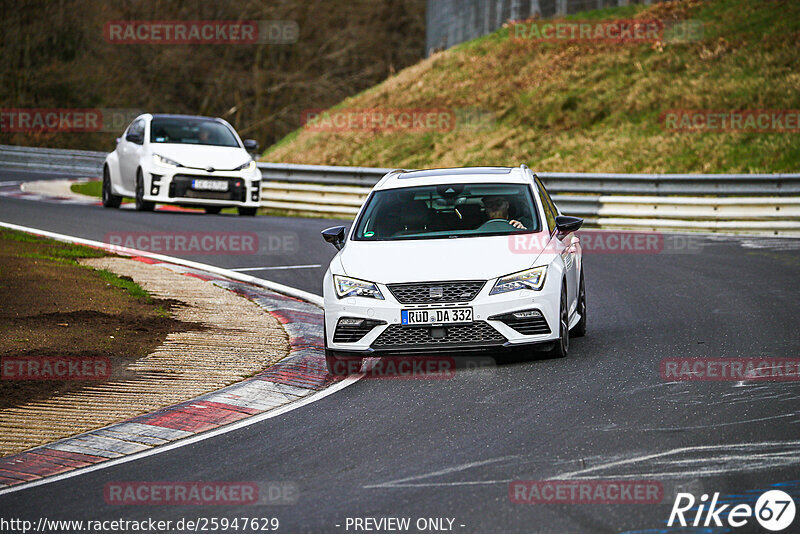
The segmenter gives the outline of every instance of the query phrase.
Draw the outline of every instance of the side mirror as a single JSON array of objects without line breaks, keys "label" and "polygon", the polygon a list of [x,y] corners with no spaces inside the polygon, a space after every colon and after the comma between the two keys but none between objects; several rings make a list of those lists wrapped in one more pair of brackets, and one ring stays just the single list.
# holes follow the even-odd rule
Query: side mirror
[{"label": "side mirror", "polygon": [[258,143],[256,140],[252,139],[245,139],[243,142],[245,150],[251,153],[257,152],[258,150]]},{"label": "side mirror", "polygon": [[577,231],[582,225],[584,221],[583,219],[576,217],[560,215],[556,217],[556,228],[559,235],[564,236]]},{"label": "side mirror", "polygon": [[119,144],[121,142],[121,138],[119,137],[117,137],[115,141],[116,141],[116,144]]},{"label": "side mirror", "polygon": [[331,243],[337,250],[341,250],[344,245],[345,233],[345,226],[336,226],[338,227],[333,227],[323,230],[321,234],[326,242]]}]

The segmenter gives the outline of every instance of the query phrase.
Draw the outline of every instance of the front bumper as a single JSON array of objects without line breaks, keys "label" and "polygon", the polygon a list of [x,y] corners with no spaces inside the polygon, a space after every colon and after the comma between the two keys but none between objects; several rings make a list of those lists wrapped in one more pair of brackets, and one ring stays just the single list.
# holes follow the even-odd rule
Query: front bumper
[{"label": "front bumper", "polygon": [[[326,347],[336,352],[352,353],[364,356],[385,354],[416,353],[435,354],[444,351],[459,351],[495,350],[533,344],[550,343],[558,338],[558,322],[561,286],[559,277],[548,277],[541,291],[521,290],[495,295],[488,295],[497,279],[487,281],[475,298],[468,302],[439,304],[404,304],[398,301],[385,284],[378,284],[385,300],[362,297],[336,298],[332,278],[329,271],[324,280]],[[401,326],[401,310],[430,309],[461,306],[473,308],[473,325],[446,325],[438,327]],[[358,332],[350,336],[344,336],[341,328],[336,332],[341,318],[365,319],[360,328],[367,333]],[[523,311],[538,312],[540,316],[520,321],[509,314]]]},{"label": "front bumper", "polygon": [[[209,171],[182,167],[170,168],[153,165],[144,174],[144,200],[158,203],[179,204],[201,206],[231,206],[256,207],[260,206],[261,184],[261,171],[250,172],[240,171]],[[223,191],[196,190],[191,186],[194,179],[212,180],[220,182],[227,182],[227,189]]]}]

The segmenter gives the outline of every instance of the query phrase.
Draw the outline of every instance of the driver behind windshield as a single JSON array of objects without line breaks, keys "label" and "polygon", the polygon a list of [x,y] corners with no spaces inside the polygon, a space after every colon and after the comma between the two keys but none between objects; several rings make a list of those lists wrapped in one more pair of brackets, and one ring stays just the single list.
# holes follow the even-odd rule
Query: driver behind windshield
[{"label": "driver behind windshield", "polygon": [[509,220],[509,201],[507,198],[500,196],[492,196],[490,197],[484,197],[482,200],[485,211],[488,217],[488,222],[495,220],[501,220],[507,222],[514,227],[518,229],[525,230],[527,229],[522,223],[516,220]]},{"label": "driver behind windshield", "polygon": [[207,126],[203,125],[199,129],[199,133],[198,137],[199,137],[200,144],[211,144],[211,131]]}]

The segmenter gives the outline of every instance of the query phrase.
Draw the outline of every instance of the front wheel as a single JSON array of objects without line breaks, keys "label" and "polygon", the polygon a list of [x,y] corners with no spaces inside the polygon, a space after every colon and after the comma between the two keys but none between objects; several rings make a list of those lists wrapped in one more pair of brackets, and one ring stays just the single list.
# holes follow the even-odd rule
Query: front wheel
[{"label": "front wheel", "polygon": [[138,211],[153,211],[156,203],[144,200],[144,181],[141,169],[140,168],[137,172],[135,194],[135,209]]},{"label": "front wheel", "polygon": [[569,323],[567,301],[567,290],[566,285],[562,286],[560,303],[559,324],[559,331],[560,335],[553,348],[548,352],[548,356],[552,358],[563,358],[568,355],[569,343]]},{"label": "front wheel", "polygon": [[326,362],[328,373],[334,376],[347,376],[359,373],[364,359],[360,357],[340,357],[335,355],[332,351],[325,349]]},{"label": "front wheel", "polygon": [[238,208],[238,212],[240,216],[255,216],[257,212],[258,208],[256,207],[247,207],[239,206]]},{"label": "front wheel", "polygon": [[104,166],[103,170],[102,193],[102,205],[106,208],[118,208],[121,204],[122,200],[122,196],[113,194],[111,187],[110,175],[108,167]]},{"label": "front wheel", "polygon": [[571,331],[571,335],[577,337],[582,337],[586,335],[587,319],[587,313],[585,291],[585,287],[583,269],[581,269],[577,307],[577,311],[581,318],[579,321]]}]

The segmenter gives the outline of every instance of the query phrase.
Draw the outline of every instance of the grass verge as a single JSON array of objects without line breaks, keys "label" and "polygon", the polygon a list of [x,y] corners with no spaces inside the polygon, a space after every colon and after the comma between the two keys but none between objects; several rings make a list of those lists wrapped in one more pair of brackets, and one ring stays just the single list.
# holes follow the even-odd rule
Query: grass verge
[{"label": "grass verge", "polygon": [[72,192],[89,196],[100,198],[102,197],[102,181],[98,180],[93,180],[89,181],[79,182],[71,184],[70,188]]}]

